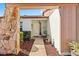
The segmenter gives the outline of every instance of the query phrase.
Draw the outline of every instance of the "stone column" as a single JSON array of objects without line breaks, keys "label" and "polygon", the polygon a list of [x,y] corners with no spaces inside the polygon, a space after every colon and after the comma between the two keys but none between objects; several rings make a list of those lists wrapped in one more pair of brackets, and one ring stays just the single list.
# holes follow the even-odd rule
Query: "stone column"
[{"label": "stone column", "polygon": [[[18,39],[19,41],[19,37],[18,33],[19,35],[18,24],[18,18],[19,18],[17,14],[16,18],[13,14],[14,12],[14,8],[9,7],[7,6],[6,8],[5,15],[4,19],[0,21],[0,54],[16,54],[17,52],[17,43],[16,45],[17,41]],[[17,9],[16,12],[17,13],[18,13]]]}]

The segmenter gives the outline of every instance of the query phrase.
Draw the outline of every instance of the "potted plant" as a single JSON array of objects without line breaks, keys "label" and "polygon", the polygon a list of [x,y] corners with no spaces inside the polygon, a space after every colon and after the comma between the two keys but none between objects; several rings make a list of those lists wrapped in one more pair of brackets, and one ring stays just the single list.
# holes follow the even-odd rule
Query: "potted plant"
[{"label": "potted plant", "polygon": [[68,44],[70,44],[71,51],[71,55],[79,55],[79,42],[76,42],[74,41]]},{"label": "potted plant", "polygon": [[20,40],[23,41],[23,32],[20,32]]}]

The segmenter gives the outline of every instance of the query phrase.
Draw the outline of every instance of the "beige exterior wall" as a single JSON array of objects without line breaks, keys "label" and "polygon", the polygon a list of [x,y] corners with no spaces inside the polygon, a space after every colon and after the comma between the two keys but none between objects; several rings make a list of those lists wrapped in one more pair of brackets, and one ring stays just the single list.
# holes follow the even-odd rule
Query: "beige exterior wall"
[{"label": "beige exterior wall", "polygon": [[77,12],[76,10],[77,16],[76,15],[77,18],[77,32],[76,30],[77,34],[77,42],[79,42],[79,4],[77,7]]},{"label": "beige exterior wall", "polygon": [[62,53],[67,52],[69,51],[69,47],[68,42],[74,40],[75,42],[76,38],[76,6],[73,6],[69,7],[62,7],[60,8],[61,18],[61,45]]}]

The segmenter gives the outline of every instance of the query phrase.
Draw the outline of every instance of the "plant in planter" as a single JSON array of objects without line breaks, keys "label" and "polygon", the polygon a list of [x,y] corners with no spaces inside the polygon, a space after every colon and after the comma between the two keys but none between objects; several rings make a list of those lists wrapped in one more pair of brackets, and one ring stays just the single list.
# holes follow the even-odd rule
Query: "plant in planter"
[{"label": "plant in planter", "polygon": [[69,43],[71,50],[72,50],[77,53],[79,54],[79,42],[78,42],[72,41],[74,42]]},{"label": "plant in planter", "polygon": [[24,35],[23,33],[24,39],[24,41],[29,41],[31,37],[31,31],[23,31]]},{"label": "plant in planter", "polygon": [[20,40],[23,41],[23,32],[20,32]]},{"label": "plant in planter", "polygon": [[78,54],[79,52],[79,44],[78,42],[75,46],[75,50]]},{"label": "plant in planter", "polygon": [[45,29],[44,33],[46,37],[47,35],[47,31]]}]

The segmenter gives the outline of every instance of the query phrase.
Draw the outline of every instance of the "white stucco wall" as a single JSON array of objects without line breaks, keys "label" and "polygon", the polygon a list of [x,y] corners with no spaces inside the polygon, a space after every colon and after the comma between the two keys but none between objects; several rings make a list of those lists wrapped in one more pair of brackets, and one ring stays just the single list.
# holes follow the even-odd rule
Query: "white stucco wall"
[{"label": "white stucco wall", "polygon": [[31,28],[32,20],[28,19],[24,19],[26,18],[22,19],[21,18],[21,22],[23,22],[22,26],[22,30],[25,31],[31,31],[32,29]]},{"label": "white stucco wall", "polygon": [[51,42],[51,36],[50,25],[49,18],[47,21],[47,34],[48,42]]},{"label": "white stucco wall", "polygon": [[57,50],[60,54],[61,48],[61,37],[60,32],[61,34],[60,30],[61,26],[60,25],[60,18],[59,9],[55,9],[51,15],[49,17],[50,28],[51,36],[52,45],[53,43],[56,49],[57,47]]},{"label": "white stucco wall", "polygon": [[23,27],[23,31],[31,31],[32,30],[32,26],[30,25],[32,25],[32,21],[37,20],[42,20],[40,21],[45,20],[47,20],[49,18],[20,18],[20,21],[24,23],[21,25],[23,25],[22,29]]}]

